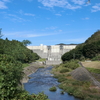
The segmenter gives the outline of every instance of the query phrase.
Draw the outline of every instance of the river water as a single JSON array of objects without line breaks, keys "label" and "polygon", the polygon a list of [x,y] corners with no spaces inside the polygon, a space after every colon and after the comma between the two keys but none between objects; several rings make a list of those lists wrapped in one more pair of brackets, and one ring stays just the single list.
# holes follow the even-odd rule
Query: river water
[{"label": "river water", "polygon": [[[26,91],[28,91],[31,95],[33,93],[38,94],[40,92],[44,92],[44,94],[46,94],[50,100],[81,100],[77,98],[76,98],[73,96],[66,94],[68,93],[61,94],[61,92],[62,90],[58,88],[58,85],[61,83],[58,83],[56,78],[53,77],[53,73],[52,75],[50,72],[52,68],[52,66],[45,68],[40,68],[34,73],[29,76],[30,77],[32,78],[26,83],[24,83],[24,87]],[[53,92],[49,91],[49,88],[53,87],[51,86],[56,86],[57,87],[57,91]]]}]

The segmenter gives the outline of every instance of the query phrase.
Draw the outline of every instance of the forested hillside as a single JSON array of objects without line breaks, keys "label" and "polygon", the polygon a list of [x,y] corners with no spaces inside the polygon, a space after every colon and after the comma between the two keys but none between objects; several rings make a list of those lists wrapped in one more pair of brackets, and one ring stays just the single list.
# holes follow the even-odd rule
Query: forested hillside
[{"label": "forested hillside", "polygon": [[22,64],[25,63],[29,63],[38,59],[39,59],[39,56],[35,53],[34,53],[23,45],[24,44],[20,42],[15,40],[9,41],[7,38],[6,40],[0,39],[0,100],[47,100],[47,96],[46,96],[42,93],[41,93],[37,95],[33,94],[34,95],[30,95],[19,86],[20,82],[21,78],[22,80],[23,75],[22,70],[23,72]]},{"label": "forested hillside", "polygon": [[72,59],[77,59],[82,60],[87,59],[96,60],[100,60],[100,31],[95,32],[91,37],[90,37],[85,41],[86,42],[78,45],[76,45],[78,46],[74,49],[66,53],[62,56],[62,60],[64,61],[68,61]]},{"label": "forested hillside", "polygon": [[28,63],[36,60],[40,58],[39,57],[36,53],[32,53],[34,52],[32,51],[27,48],[25,47],[27,46],[22,45],[24,44],[20,42],[15,40],[9,41],[7,38],[6,40],[0,39],[0,54],[6,54],[12,56],[13,56],[14,59],[19,61],[23,63]]},{"label": "forested hillside", "polygon": [[100,30],[98,30],[98,31],[94,33],[91,37],[90,37],[84,42],[87,44],[94,42],[100,41]]}]

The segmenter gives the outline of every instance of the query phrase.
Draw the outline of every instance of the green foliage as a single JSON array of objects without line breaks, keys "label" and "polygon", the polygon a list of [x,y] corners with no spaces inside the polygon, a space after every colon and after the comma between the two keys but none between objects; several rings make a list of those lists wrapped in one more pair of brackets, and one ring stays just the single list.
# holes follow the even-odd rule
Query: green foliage
[{"label": "green foliage", "polygon": [[54,77],[58,79],[58,82],[60,82],[59,88],[63,89],[63,92],[62,93],[66,92],[69,93],[69,94],[79,98],[82,98],[82,100],[99,100],[100,96],[100,90],[94,87],[94,86],[91,82],[87,81],[80,81],[73,79],[73,78],[70,73],[60,73],[61,69],[62,66],[62,70],[64,68],[69,68],[67,69],[71,68],[71,69],[75,68],[70,66],[75,66],[73,65],[78,66],[74,64],[78,64],[78,61],[76,60],[70,60],[72,61],[67,61],[63,63],[65,64],[61,64],[61,65],[54,68],[55,69],[53,73],[55,73],[54,76]]},{"label": "green foliage", "polygon": [[16,96],[14,98],[10,99],[5,99],[8,100],[49,100],[48,97],[49,96],[46,96],[43,92],[41,93],[28,95],[30,94],[24,90],[19,90],[17,94],[16,92]]},{"label": "green foliage", "polygon": [[91,58],[97,59],[93,57],[97,57],[95,56],[99,57],[97,56],[100,55],[100,30],[96,32],[95,32],[92,36],[85,41],[86,42],[79,45],[76,45],[78,46],[74,49],[70,51],[65,53],[66,54],[63,54],[61,58],[62,58],[63,62],[66,61],[70,61],[72,59],[76,59],[83,60],[88,59],[86,58],[93,59]]},{"label": "green foliage", "polygon": [[98,52],[99,54],[98,49],[97,43],[91,43],[93,44],[88,44],[83,47],[83,55],[87,58],[91,58],[95,57]]},{"label": "green foliage", "polygon": [[46,61],[46,58],[41,58],[37,61],[43,62],[41,61]]},{"label": "green foliage", "polygon": [[52,91],[56,91],[57,90],[55,86],[52,87],[48,90]]},{"label": "green foliage", "polygon": [[60,76],[55,76],[58,78],[58,82],[62,82],[67,80],[67,78],[62,75],[58,75]]},{"label": "green foliage", "polygon": [[71,69],[75,69],[79,67],[78,61],[76,60],[72,60],[67,62],[66,61],[63,65],[62,63],[62,67],[70,68]]},{"label": "green foliage", "polygon": [[5,100],[6,99],[7,100],[14,97],[16,95],[18,88],[18,84],[20,84],[20,80],[22,79],[22,74],[23,76],[22,71],[22,64],[19,62],[14,60],[14,58],[8,55],[4,55],[6,54],[2,55],[0,53],[0,57],[1,59],[2,57],[2,61],[0,58],[0,91],[1,98]]},{"label": "green foliage", "polygon": [[4,40],[0,39],[0,100],[48,100],[48,98],[44,93],[40,93],[37,95],[34,94],[30,95],[24,90],[22,90],[22,89],[20,81],[23,77],[23,64],[21,63],[28,63],[36,60],[40,57],[35,53],[34,53],[30,50],[25,47],[21,42],[15,40],[9,41],[8,39]]},{"label": "green foliage", "polygon": [[[91,93],[91,90],[87,91],[89,92],[88,94],[84,92],[87,92],[86,88],[87,90],[91,85],[91,83],[90,82],[80,81],[72,79],[70,79],[66,78],[66,80],[62,80],[60,86],[59,84],[59,88],[64,89],[62,90],[70,94],[71,95],[72,95],[79,98],[85,99],[89,94],[90,93]],[[67,77],[65,76],[63,76],[63,77]],[[62,77],[62,74],[61,76]],[[95,89],[95,91],[96,91],[96,90]],[[60,76],[59,76],[59,77],[60,77]]]},{"label": "green foliage", "polygon": [[93,56],[92,61],[100,61],[100,55],[98,55],[94,57]]},{"label": "green foliage", "polygon": [[13,56],[13,58],[23,63],[29,63],[38,59],[39,59],[39,57],[36,53],[32,53],[34,52],[30,50],[26,47],[20,42],[15,40],[9,41],[8,39],[4,40],[0,39],[0,54],[5,54]]},{"label": "green foliage", "polygon": [[85,42],[87,44],[91,44],[92,42],[96,42],[100,40],[100,30],[96,31],[93,35],[90,35],[92,36],[88,38]]},{"label": "green foliage", "polygon": [[64,68],[60,70],[60,74],[61,73],[69,72],[71,70],[67,68]]},{"label": "green foliage", "polygon": [[31,41],[27,40],[23,40],[22,42],[24,46],[28,46],[26,45],[31,44]]},{"label": "green foliage", "polygon": [[68,61],[74,58],[74,54],[73,56],[75,49],[74,49],[70,51],[65,53],[66,54],[62,55],[61,59],[64,61]]},{"label": "green foliage", "polygon": [[91,68],[87,68],[87,70],[93,73],[95,73],[100,74],[100,69]]},{"label": "green foliage", "polygon": [[83,49],[84,44],[79,44],[81,45],[77,45],[76,48],[71,50],[72,51],[67,52],[63,55],[61,56],[63,57],[61,57],[63,61],[70,61],[72,59],[79,59],[83,57],[82,51]]}]

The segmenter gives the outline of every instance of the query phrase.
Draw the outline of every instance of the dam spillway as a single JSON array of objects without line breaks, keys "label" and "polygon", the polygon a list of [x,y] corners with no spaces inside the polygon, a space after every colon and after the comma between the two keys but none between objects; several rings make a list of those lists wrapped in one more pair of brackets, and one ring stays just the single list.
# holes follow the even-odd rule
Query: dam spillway
[{"label": "dam spillway", "polygon": [[46,60],[46,64],[50,65],[55,64],[59,64],[63,61],[61,61],[61,57],[64,53],[68,52],[76,47],[78,45],[65,45],[61,44],[57,45],[51,45],[49,46],[41,44],[40,46],[28,46],[26,47],[32,50],[32,51],[38,54],[41,58],[45,58]]}]

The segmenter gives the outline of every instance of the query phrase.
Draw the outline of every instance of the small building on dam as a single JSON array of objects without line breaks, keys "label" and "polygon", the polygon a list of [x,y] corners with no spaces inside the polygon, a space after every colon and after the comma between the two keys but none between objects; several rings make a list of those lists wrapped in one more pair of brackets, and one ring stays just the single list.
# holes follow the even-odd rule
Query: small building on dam
[{"label": "small building on dam", "polygon": [[33,52],[37,53],[41,58],[46,58],[46,64],[59,64],[63,61],[61,61],[61,56],[65,53],[75,48],[77,45],[74,44],[70,45],[64,44],[60,43],[62,44],[52,45],[49,46],[41,44],[40,46],[28,46],[26,47],[30,49],[34,51]]}]

